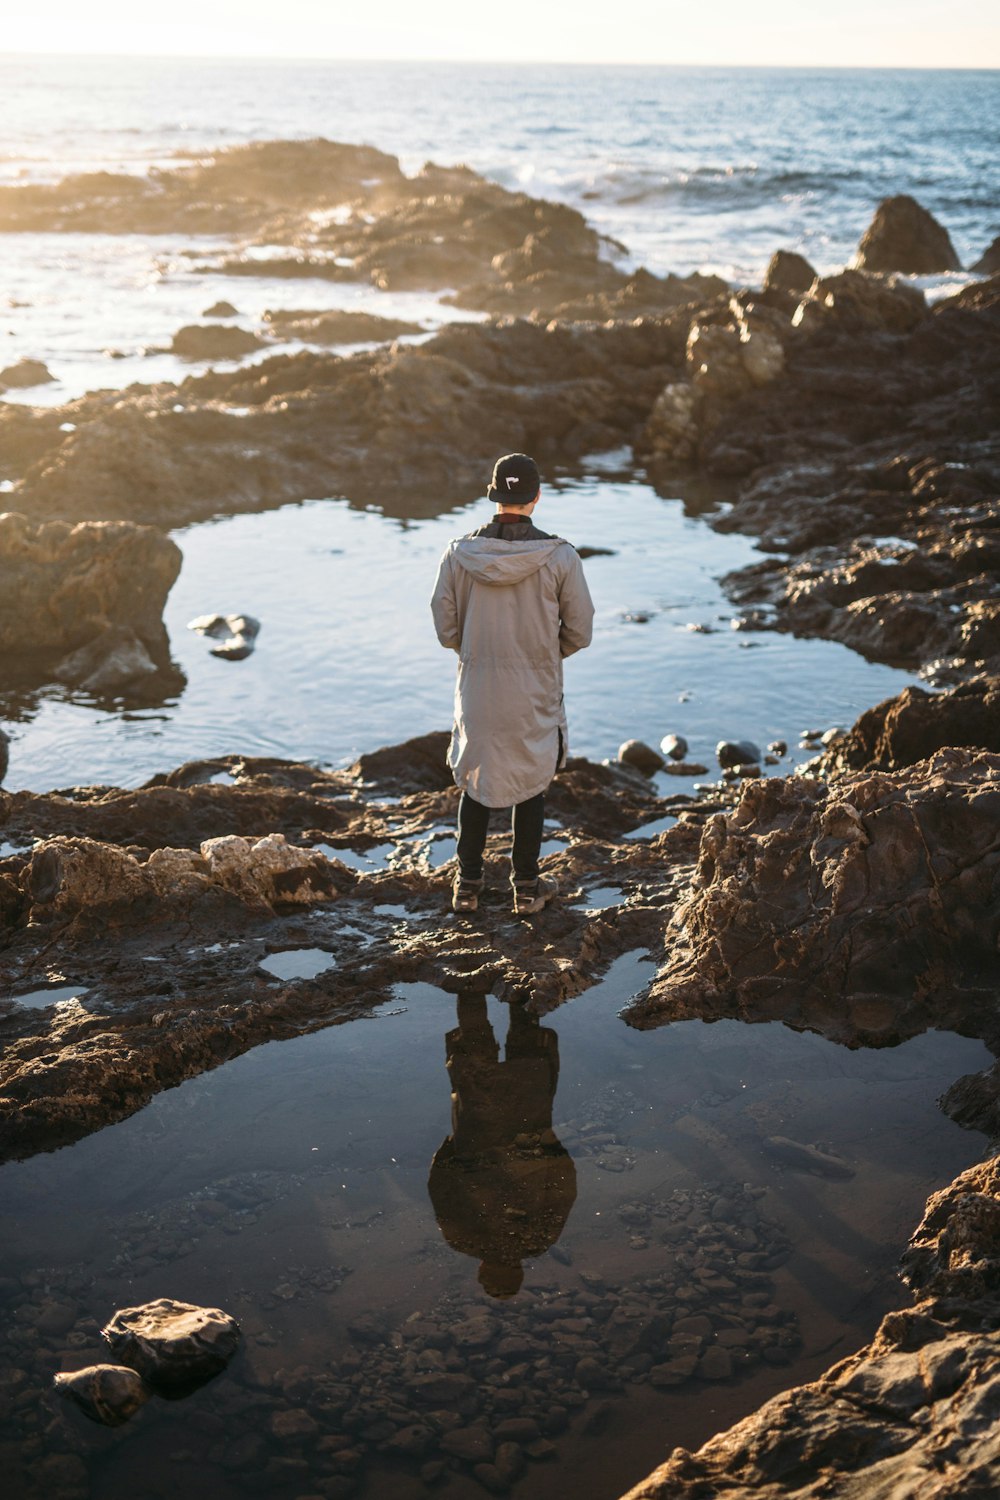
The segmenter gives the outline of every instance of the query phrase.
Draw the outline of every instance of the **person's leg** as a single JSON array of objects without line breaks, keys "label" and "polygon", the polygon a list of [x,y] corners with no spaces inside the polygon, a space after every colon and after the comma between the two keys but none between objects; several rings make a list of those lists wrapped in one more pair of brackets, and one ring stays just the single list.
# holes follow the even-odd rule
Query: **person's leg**
[{"label": "person's leg", "polygon": [[513,842],[512,857],[513,879],[518,882],[531,882],[538,879],[538,862],[544,822],[544,793],[539,793],[534,797],[514,807],[512,812]]},{"label": "person's leg", "polygon": [[470,881],[482,880],[483,875],[483,858],[489,823],[490,810],[474,800],[467,792],[463,792],[459,802],[458,821],[457,855],[462,879]]}]

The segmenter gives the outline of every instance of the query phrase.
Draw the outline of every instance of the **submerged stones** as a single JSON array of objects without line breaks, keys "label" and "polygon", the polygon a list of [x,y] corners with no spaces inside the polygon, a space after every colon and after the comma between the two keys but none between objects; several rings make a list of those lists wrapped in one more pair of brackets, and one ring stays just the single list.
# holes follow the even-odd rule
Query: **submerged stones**
[{"label": "submerged stones", "polygon": [[225,1367],[239,1346],[240,1330],[236,1320],[218,1308],[208,1308],[164,1298],[138,1307],[119,1310],[101,1332],[116,1356],[135,1370],[154,1388],[171,1393],[185,1393],[215,1376]]},{"label": "submerged stones", "polygon": [[56,1373],[53,1383],[57,1393],[77,1406],[93,1421],[112,1427],[123,1425],[151,1398],[152,1391],[136,1370],[122,1365],[100,1364],[69,1373]]},{"label": "submerged stones", "polygon": [[[1000,1284],[1000,1169],[995,1158],[968,1169],[953,1184],[933,1196],[903,1258],[903,1278],[920,1300],[914,1306],[888,1313],[870,1344],[834,1366],[819,1379],[778,1396],[692,1454],[681,1447],[629,1493],[625,1500],[695,1500],[708,1494],[725,1494],[728,1500],[750,1500],[767,1493],[798,1500],[844,1494],[918,1497],[934,1489],[944,1497],[995,1494],[1000,1455],[995,1416],[1000,1384],[997,1289]],[[940,1467],[946,1452],[947,1473]]]}]

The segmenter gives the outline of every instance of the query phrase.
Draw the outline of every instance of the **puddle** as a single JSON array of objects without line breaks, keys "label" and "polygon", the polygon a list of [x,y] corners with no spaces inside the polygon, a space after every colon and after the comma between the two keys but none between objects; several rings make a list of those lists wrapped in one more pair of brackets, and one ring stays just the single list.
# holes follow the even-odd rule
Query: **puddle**
[{"label": "puddle", "polygon": [[17,1006],[29,1009],[44,1009],[60,1003],[64,1003],[72,999],[81,999],[86,993],[88,988],[87,984],[66,984],[62,985],[44,987],[10,997]]},{"label": "puddle", "polygon": [[387,868],[391,857],[396,851],[397,847],[396,843],[383,843],[362,851],[357,851],[350,848],[339,848],[326,843],[317,843],[310,848],[357,870],[364,872],[381,871]]},{"label": "puddle", "polygon": [[31,845],[25,846],[19,846],[9,842],[5,841],[0,842],[0,859],[5,859],[16,855],[27,854],[31,852]]},{"label": "puddle", "polygon": [[625,899],[623,889],[609,886],[595,888],[585,893],[584,897],[571,904],[576,908],[581,908],[591,911],[597,911],[620,905]]},{"label": "puddle", "polygon": [[[159,1096],[139,1114],[66,1149],[0,1168],[5,1247],[0,1361],[26,1371],[17,1404],[0,1411],[0,1439],[18,1485],[19,1444],[36,1428],[50,1371],[103,1357],[96,1331],[115,1308],[166,1295],[228,1308],[241,1321],[246,1349],[226,1374],[185,1402],[150,1402],[116,1443],[80,1424],[46,1426],[46,1448],[83,1461],[91,1500],[146,1493],[153,1472],[196,1500],[258,1492],[283,1499],[348,1491],[332,1481],[351,1472],[367,1497],[411,1500],[423,1465],[444,1459],[454,1500],[482,1494],[465,1457],[509,1441],[518,1445],[517,1500],[605,1500],[629,1488],[679,1443],[691,1448],[787,1386],[809,1379],[869,1338],[884,1312],[902,1300],[894,1265],[929,1193],[981,1155],[985,1138],[957,1128],[933,1102],[954,1079],[991,1061],[982,1043],[933,1031],[893,1049],[851,1051],[775,1024],[689,1021],[646,1034],[627,1029],[616,1012],[650,977],[652,966],[633,955],[617,961],[605,982],[539,1022],[485,997],[402,984],[377,1019],[264,1046]],[[837,1173],[802,1170],[835,1160]],[[444,1427],[428,1414],[455,1411]]]},{"label": "puddle", "polygon": [[624,834],[623,837],[628,840],[649,839],[675,826],[678,814],[674,813],[640,826],[640,827]]},{"label": "puddle", "polygon": [[411,912],[407,906],[398,904],[381,904],[373,907],[373,915],[413,921],[420,919]]},{"label": "puddle", "polygon": [[432,870],[440,868],[455,858],[457,846],[457,840],[454,833],[446,836],[433,839],[425,845],[423,857],[424,861]]},{"label": "puddle", "polygon": [[276,978],[283,980],[295,980],[310,979],[335,967],[336,961],[332,952],[319,948],[299,948],[270,953],[259,961],[258,966]]}]

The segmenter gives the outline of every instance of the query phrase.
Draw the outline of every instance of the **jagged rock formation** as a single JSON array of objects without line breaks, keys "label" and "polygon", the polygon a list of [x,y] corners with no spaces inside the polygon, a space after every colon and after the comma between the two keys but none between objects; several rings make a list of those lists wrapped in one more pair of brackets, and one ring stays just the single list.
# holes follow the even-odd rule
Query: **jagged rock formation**
[{"label": "jagged rock formation", "polygon": [[648,1028],[682,1016],[765,1015],[816,1027],[837,1040],[890,1040],[923,1028],[990,1014],[996,984],[1000,913],[994,890],[1000,874],[1000,756],[968,750],[939,750],[930,760],[894,773],[858,771],[828,787],[801,777],[748,782],[733,813],[714,816],[703,834],[690,898],[674,911],[665,935],[666,961],[649,990],[627,1013],[631,1024]]},{"label": "jagged rock formation", "polygon": [[912,687],[864,712],[847,734],[837,740],[812,766],[813,773],[827,778],[842,772],[867,768],[891,771],[911,765],[946,747],[978,747],[1000,755],[1000,679],[994,676],[971,681],[946,692],[934,694]]}]

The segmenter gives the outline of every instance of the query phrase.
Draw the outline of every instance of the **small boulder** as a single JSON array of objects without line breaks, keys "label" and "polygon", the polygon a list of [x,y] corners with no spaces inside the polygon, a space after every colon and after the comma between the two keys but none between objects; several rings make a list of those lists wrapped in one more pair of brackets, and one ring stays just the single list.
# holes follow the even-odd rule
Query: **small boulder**
[{"label": "small boulder", "polygon": [[195,1389],[224,1369],[239,1345],[240,1329],[234,1318],[219,1309],[201,1307],[165,1298],[136,1307],[117,1311],[102,1333],[117,1357],[137,1371],[155,1388],[176,1394]]},{"label": "small boulder", "polygon": [[919,275],[958,270],[962,268],[947,231],[933,216],[909,195],[899,195],[883,200],[879,205],[871,224],[862,237],[853,263],[858,269]]},{"label": "small boulder", "polygon": [[663,768],[665,763],[663,757],[642,741],[636,740],[625,741],[619,748],[617,758],[620,763],[632,766],[647,776],[651,776]]},{"label": "small boulder", "polygon": [[265,342],[249,330],[218,324],[205,325],[188,325],[175,332],[170,347],[170,352],[182,358],[195,360],[237,358],[265,347]]},{"label": "small boulder", "polygon": [[69,1373],[56,1373],[53,1383],[58,1394],[74,1403],[93,1421],[108,1426],[122,1426],[153,1394],[139,1374],[132,1368],[108,1364],[100,1364]]},{"label": "small boulder", "polygon": [[0,729],[0,786],[2,784],[7,772],[9,765],[9,753],[10,739],[6,732]]},{"label": "small boulder", "polygon": [[676,761],[683,761],[688,752],[688,743],[684,737],[673,734],[668,734],[661,739],[660,750],[664,756]]},{"label": "small boulder", "polygon": [[808,261],[800,254],[779,249],[773,254],[766,270],[763,288],[765,292],[776,292],[790,294],[803,293],[808,290],[816,278],[816,273]]},{"label": "small boulder", "polygon": [[982,255],[970,268],[974,274],[986,276],[993,276],[1000,273],[1000,235],[997,235]]},{"label": "small boulder", "polygon": [[202,315],[207,318],[221,318],[238,316],[238,310],[233,304],[225,300],[220,300],[205,309]]},{"label": "small boulder", "polygon": [[15,364],[0,370],[0,391],[5,389],[28,388],[53,382],[55,378],[44,363],[37,360],[25,358]]},{"label": "small boulder", "polygon": [[761,756],[758,746],[748,740],[744,741],[735,741],[721,740],[716,747],[716,757],[721,768],[750,766],[760,762]]},{"label": "small boulder", "polygon": [[252,616],[232,614],[227,616],[215,615],[206,615],[189,622],[188,628],[211,638],[220,640],[221,644],[211,649],[211,655],[227,660],[242,660],[252,654],[261,623]]}]

